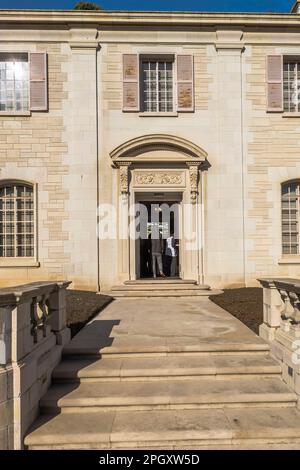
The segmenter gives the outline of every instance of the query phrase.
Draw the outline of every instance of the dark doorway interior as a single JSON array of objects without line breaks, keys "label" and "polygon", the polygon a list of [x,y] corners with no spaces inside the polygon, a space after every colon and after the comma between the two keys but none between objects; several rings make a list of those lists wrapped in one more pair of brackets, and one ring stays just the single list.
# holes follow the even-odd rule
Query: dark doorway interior
[{"label": "dark doorway interior", "polygon": [[[179,278],[179,260],[180,256],[179,237],[179,203],[169,202],[158,202],[140,201],[139,204],[143,205],[147,211],[147,217],[141,218],[141,224],[144,224],[140,231],[148,236],[141,237],[139,245],[140,253],[140,272],[138,277],[142,279],[153,278],[153,266],[151,233],[159,231],[162,247],[162,254],[163,274],[168,278]],[[174,241],[172,246],[175,250],[176,256],[171,256],[170,241],[170,235],[174,234]],[[166,206],[170,207],[169,217],[165,218],[161,207]],[[159,266],[155,263],[157,277],[158,281],[162,278],[159,273]]]}]

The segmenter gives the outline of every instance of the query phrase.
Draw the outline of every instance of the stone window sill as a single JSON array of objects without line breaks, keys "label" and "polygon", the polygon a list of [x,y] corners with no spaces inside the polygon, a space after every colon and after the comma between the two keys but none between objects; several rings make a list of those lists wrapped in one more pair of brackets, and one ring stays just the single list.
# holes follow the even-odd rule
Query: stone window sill
[{"label": "stone window sill", "polygon": [[283,118],[298,118],[300,117],[300,113],[298,112],[284,112],[282,115]]},{"label": "stone window sill", "polygon": [[296,255],[295,257],[291,257],[283,258],[279,259],[278,264],[299,264],[300,266],[300,256]]},{"label": "stone window sill", "polygon": [[178,113],[176,112],[156,112],[150,113],[152,112],[142,112],[138,114],[140,115],[138,116],[143,117],[178,117]]},{"label": "stone window sill", "polygon": [[23,268],[30,267],[35,268],[40,267],[40,263],[33,258],[1,258],[0,261],[0,268]]},{"label": "stone window sill", "polygon": [[0,111],[0,117],[3,116],[11,117],[18,116],[24,117],[29,116],[31,116],[31,111],[10,111],[12,112],[6,111]]}]

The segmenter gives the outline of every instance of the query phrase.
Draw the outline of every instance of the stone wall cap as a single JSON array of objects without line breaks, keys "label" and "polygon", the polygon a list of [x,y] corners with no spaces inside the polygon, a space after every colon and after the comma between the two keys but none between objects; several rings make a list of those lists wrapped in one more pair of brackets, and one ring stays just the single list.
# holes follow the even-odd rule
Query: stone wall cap
[{"label": "stone wall cap", "polygon": [[29,299],[37,296],[46,295],[50,294],[60,289],[67,288],[71,283],[71,281],[61,281],[55,282],[43,281],[39,281],[41,282],[36,282],[15,286],[0,289],[0,307],[11,305],[15,305],[26,302]]},{"label": "stone wall cap", "polygon": [[260,278],[262,279],[258,279],[258,280],[263,287],[276,288],[287,288],[293,290],[297,289],[298,291],[300,288],[300,279],[290,278]]}]

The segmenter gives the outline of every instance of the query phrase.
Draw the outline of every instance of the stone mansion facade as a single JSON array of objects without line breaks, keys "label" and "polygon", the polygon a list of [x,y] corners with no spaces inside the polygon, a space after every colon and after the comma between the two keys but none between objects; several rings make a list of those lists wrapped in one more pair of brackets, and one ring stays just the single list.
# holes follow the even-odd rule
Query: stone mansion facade
[{"label": "stone mansion facade", "polygon": [[[296,5],[291,14],[241,14],[44,11],[0,11],[0,285],[5,286],[40,280],[71,279],[75,288],[104,290],[128,280],[139,279],[141,271],[141,251],[138,241],[130,235],[135,217],[130,207],[139,202],[176,203],[181,238],[178,276],[218,288],[255,285],[258,277],[298,277],[300,273],[300,17]],[[114,233],[107,237],[98,235],[109,218]],[[188,243],[193,236],[193,247]]]}]

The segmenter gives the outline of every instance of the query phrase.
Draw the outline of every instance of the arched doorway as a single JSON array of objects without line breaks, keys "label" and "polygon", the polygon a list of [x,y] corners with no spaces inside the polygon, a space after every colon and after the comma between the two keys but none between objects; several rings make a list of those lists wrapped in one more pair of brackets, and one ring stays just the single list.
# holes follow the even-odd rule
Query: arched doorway
[{"label": "arched doorway", "polygon": [[[202,283],[201,273],[202,237],[201,223],[202,219],[201,180],[201,171],[207,167],[207,154],[199,147],[189,141],[176,136],[153,134],[132,139],[118,147],[110,154],[113,166],[119,173],[119,186],[118,191],[121,198],[118,219],[127,234],[118,244],[120,280],[134,280],[156,274],[153,267],[153,258],[149,257],[150,252],[146,246],[150,231],[157,226],[159,233],[164,239],[162,253],[167,254],[166,241],[171,232],[176,230],[177,257],[176,263],[175,276],[185,279],[192,279]],[[171,209],[169,222],[160,218],[160,208],[163,207]],[[139,216],[138,206],[143,205],[143,217]],[[170,275],[169,267],[164,267],[163,274]],[[155,267],[160,273],[159,259]],[[140,232],[144,233],[144,239],[140,238]],[[155,211],[158,211],[158,218],[155,218]],[[137,224],[137,213],[139,217]]]}]

